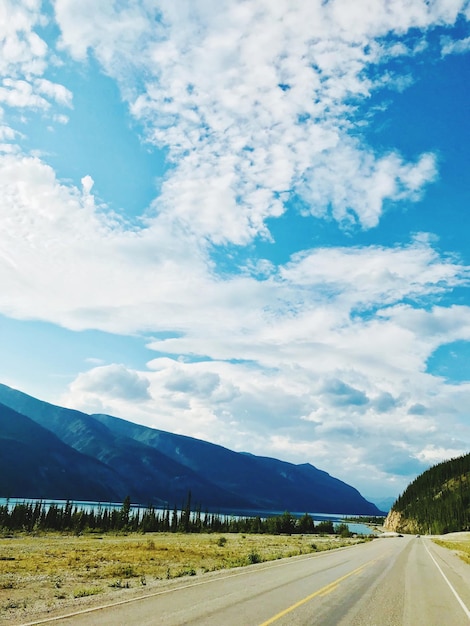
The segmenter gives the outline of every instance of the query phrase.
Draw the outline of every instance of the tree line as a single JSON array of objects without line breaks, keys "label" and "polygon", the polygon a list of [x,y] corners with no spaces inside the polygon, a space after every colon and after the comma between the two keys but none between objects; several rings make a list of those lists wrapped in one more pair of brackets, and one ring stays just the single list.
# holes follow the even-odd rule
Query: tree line
[{"label": "tree line", "polygon": [[0,507],[0,530],[5,531],[52,531],[80,533],[85,532],[180,532],[187,533],[210,532],[238,533],[291,534],[339,534],[343,536],[350,536],[349,528],[345,523],[334,526],[332,521],[326,519],[316,523],[309,513],[297,518],[287,511],[280,515],[275,515],[264,518],[260,516],[247,517],[208,512],[202,512],[198,505],[193,511],[191,504],[191,495],[189,494],[185,505],[179,509],[177,507],[160,509],[150,506],[145,509],[133,508],[129,497],[126,497],[121,507],[111,508],[107,506],[87,507],[80,507],[69,501],[61,505],[53,503],[47,504],[41,501],[16,503],[12,506],[8,502]]}]

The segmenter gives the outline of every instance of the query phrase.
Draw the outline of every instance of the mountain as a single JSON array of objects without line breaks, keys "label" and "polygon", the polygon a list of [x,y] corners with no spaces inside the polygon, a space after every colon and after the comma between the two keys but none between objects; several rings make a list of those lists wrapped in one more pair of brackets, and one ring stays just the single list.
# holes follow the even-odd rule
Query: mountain
[{"label": "mountain", "polygon": [[105,415],[92,416],[114,431],[159,450],[172,459],[183,464],[218,486],[239,494],[249,494],[253,507],[263,510],[280,510],[346,513],[357,509],[358,505],[373,508],[377,512],[377,508],[364,500],[360,493],[352,487],[309,464],[296,465],[275,459],[234,452],[223,447],[189,437],[149,428],[117,418]]},{"label": "mountain", "polygon": [[[228,493],[200,477],[192,470],[166,456],[157,450],[114,432],[91,416],[77,411],[63,408],[43,402],[0,384],[0,401],[16,410],[55,434],[61,441],[80,453],[99,461],[112,469],[119,480],[115,483],[110,482],[110,493],[117,494],[117,501],[121,501],[130,494],[134,503],[164,505],[183,504],[190,489],[196,499],[201,498],[207,507],[250,507],[252,502],[244,497]],[[103,498],[109,502],[112,498]]]},{"label": "mountain", "polygon": [[0,405],[0,492],[2,496],[9,497],[72,499],[81,500],[88,499],[96,501],[114,499],[118,497],[117,491],[111,485],[119,483],[120,478],[109,467],[90,457],[85,456],[65,444],[50,431],[38,425],[32,420],[3,405]]},{"label": "mountain", "polygon": [[411,483],[393,505],[385,521],[385,527],[390,531],[428,534],[441,534],[449,532],[470,530],[470,453],[438,464],[424,472]]},{"label": "mountain", "polygon": [[390,496],[378,497],[365,495],[364,497],[369,501],[373,502],[381,511],[388,512],[396,501],[396,497]]},{"label": "mountain", "polygon": [[[213,510],[299,511],[377,515],[381,513],[375,505],[367,501],[356,489],[309,464],[296,465],[275,459],[234,452],[223,447],[193,438],[146,427],[119,418],[101,414],[91,415],[49,404],[0,384],[0,402],[21,414],[52,433],[64,444],[88,459],[92,459],[108,468],[114,478],[109,481],[110,497],[99,500],[123,499],[128,494],[134,503],[179,506],[185,502],[189,489],[192,494],[192,501]],[[3,420],[3,410],[0,404],[0,425]],[[80,499],[97,499],[89,496]]]}]

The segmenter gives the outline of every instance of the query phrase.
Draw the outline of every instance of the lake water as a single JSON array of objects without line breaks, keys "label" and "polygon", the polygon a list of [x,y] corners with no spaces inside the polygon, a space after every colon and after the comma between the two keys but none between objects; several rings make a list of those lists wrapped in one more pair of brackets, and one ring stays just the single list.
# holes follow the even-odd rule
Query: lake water
[{"label": "lake water", "polygon": [[[347,519],[352,517],[357,518],[357,515],[336,514],[329,514],[309,512],[309,513],[316,523],[323,521],[332,521],[334,525],[345,523],[348,525],[350,532],[360,535],[365,535],[378,534],[372,527],[364,523],[348,522]],[[212,510],[209,512],[228,517],[258,517],[265,518],[269,516],[282,515],[283,511],[264,511],[250,510],[244,511]],[[0,506],[5,506],[8,502],[11,507],[17,504],[42,502],[46,508],[52,504],[60,506],[65,506],[66,500],[60,500],[17,498],[0,498]],[[73,507],[86,510],[111,509],[120,509],[123,503],[83,501],[72,501]],[[131,505],[131,510],[147,510],[148,506],[138,505]],[[290,512],[294,517],[301,517],[306,512]]]}]

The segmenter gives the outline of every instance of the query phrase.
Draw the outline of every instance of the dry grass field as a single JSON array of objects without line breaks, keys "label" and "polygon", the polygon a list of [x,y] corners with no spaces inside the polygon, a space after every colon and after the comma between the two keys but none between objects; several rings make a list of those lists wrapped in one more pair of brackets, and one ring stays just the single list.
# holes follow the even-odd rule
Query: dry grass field
[{"label": "dry grass field", "polygon": [[452,533],[444,539],[434,539],[435,543],[456,552],[460,558],[470,565],[470,533],[461,533]]},{"label": "dry grass field", "polygon": [[168,533],[116,535],[108,534],[85,534],[78,536],[47,533],[42,535],[16,534],[0,537],[0,624],[20,624],[33,621],[58,610],[69,612],[93,605],[120,600],[133,590],[142,592],[170,579],[186,576],[202,575],[207,572],[335,548],[363,541],[365,539],[341,539],[334,536],[300,535],[285,536],[226,534],[172,534]]}]

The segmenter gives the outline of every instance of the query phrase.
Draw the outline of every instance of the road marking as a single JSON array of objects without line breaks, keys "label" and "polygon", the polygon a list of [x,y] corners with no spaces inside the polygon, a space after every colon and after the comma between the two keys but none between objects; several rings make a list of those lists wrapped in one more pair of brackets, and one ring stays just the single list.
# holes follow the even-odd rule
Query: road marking
[{"label": "road marking", "polygon": [[324,589],[323,593],[320,594],[322,597],[327,595],[337,589],[338,585],[339,584],[335,584],[330,586],[329,587]]},{"label": "road marking", "polygon": [[259,626],[269,626],[278,620],[296,609],[312,600],[313,598],[326,595],[336,589],[340,583],[350,577],[359,573],[369,565],[376,561],[375,558],[352,571],[337,579],[320,589],[306,597],[280,612],[261,624]]},{"label": "road marking", "polygon": [[439,565],[436,560],[431,553],[426,544],[424,541],[424,545],[426,550],[434,563],[451,590],[461,607],[465,613],[468,619],[470,619],[470,612],[448,579]]}]

